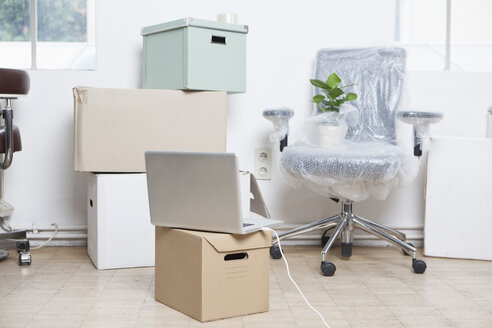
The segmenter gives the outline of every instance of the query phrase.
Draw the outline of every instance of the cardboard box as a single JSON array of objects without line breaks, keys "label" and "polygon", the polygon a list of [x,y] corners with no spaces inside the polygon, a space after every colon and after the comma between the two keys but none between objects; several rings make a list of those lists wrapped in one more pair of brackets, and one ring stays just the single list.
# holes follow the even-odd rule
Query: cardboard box
[{"label": "cardboard box", "polygon": [[109,89],[77,87],[73,89],[74,99],[74,171],[99,172],[145,172],[144,152],[148,150],[223,152],[226,146],[226,92],[199,92],[167,90],[121,89]]},{"label": "cardboard box", "polygon": [[150,221],[150,217],[145,173],[129,174],[90,174],[88,180],[87,208],[88,212],[88,255],[97,269],[110,269],[149,266],[153,266],[155,258],[155,245],[154,241],[155,233],[154,227]]},{"label": "cardboard box", "polygon": [[269,307],[269,248],[271,244],[271,234],[263,231],[245,235],[238,235],[166,228],[162,227],[155,227],[156,233],[155,299],[160,302],[202,322],[231,317],[267,311]]}]

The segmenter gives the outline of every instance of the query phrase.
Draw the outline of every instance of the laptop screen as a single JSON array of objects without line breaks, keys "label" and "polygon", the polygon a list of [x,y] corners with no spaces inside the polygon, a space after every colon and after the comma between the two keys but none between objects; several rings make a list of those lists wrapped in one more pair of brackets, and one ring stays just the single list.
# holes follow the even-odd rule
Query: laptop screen
[{"label": "laptop screen", "polygon": [[238,165],[236,155],[231,153],[205,153],[152,151],[145,153],[150,212],[153,225],[211,231],[235,232],[240,233],[242,226],[241,205],[239,187]]}]

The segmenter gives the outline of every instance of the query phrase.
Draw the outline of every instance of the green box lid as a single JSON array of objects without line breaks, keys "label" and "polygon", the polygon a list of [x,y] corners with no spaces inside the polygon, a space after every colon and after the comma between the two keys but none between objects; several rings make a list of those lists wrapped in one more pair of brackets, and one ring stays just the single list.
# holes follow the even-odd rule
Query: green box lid
[{"label": "green box lid", "polygon": [[141,35],[145,36],[146,35],[157,33],[170,30],[182,28],[190,26],[208,29],[219,30],[231,32],[244,33],[244,34],[248,33],[248,25],[232,24],[207,20],[200,19],[196,19],[191,17],[181,19],[177,20],[160,24],[149,26],[142,28]]}]

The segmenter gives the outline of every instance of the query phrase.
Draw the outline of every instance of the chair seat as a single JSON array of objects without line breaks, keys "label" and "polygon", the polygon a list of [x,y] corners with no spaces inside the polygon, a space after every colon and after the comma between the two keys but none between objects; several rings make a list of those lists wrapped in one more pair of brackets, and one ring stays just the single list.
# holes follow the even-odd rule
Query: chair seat
[{"label": "chair seat", "polygon": [[326,196],[333,196],[355,201],[360,201],[371,195],[379,199],[384,199],[392,188],[397,185],[401,178],[413,178],[413,165],[408,165],[412,159],[400,147],[390,144],[378,142],[364,143],[358,143],[346,141],[341,146],[334,148],[324,148],[308,145],[295,145],[286,147],[282,153],[280,162],[283,169],[290,181],[307,185],[309,188]]},{"label": "chair seat", "polygon": [[30,86],[30,81],[29,76],[26,72],[22,70],[12,69],[8,69],[0,68],[0,96],[9,97],[20,95],[25,95],[28,93]]}]

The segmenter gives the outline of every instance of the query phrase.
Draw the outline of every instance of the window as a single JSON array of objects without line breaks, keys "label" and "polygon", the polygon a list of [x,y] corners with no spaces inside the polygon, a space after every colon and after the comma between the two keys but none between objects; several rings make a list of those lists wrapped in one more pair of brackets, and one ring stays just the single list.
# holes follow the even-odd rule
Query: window
[{"label": "window", "polygon": [[395,40],[400,42],[408,49],[408,68],[414,70],[444,70],[467,71],[492,71],[492,22],[490,18],[492,14],[492,0],[396,0],[396,17]]},{"label": "window", "polygon": [[0,5],[0,62],[2,67],[42,69],[80,69],[91,70],[95,68],[94,0],[1,0]]}]

